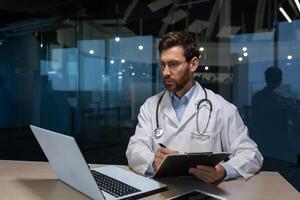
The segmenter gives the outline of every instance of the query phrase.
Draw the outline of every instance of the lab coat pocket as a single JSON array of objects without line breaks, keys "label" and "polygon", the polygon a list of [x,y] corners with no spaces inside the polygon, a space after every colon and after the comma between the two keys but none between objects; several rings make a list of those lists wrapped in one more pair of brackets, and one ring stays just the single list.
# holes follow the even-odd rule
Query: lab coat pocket
[{"label": "lab coat pocket", "polygon": [[193,151],[198,152],[196,151],[205,152],[217,152],[221,150],[220,145],[220,134],[217,132],[206,132],[202,134],[197,133],[193,133],[192,135],[193,145]]}]

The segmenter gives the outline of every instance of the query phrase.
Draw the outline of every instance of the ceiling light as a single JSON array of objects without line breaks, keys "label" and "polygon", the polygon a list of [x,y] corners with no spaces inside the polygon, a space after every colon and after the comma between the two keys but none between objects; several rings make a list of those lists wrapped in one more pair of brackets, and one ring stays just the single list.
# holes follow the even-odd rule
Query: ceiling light
[{"label": "ceiling light", "polygon": [[115,41],[118,42],[120,41],[120,37],[115,37]]},{"label": "ceiling light", "polygon": [[94,54],[94,50],[92,49],[88,52],[92,55]]},{"label": "ceiling light", "polygon": [[244,47],[243,46],[242,51],[246,52],[244,51],[247,51],[247,47]]},{"label": "ceiling light", "polygon": [[209,70],[209,66],[205,66],[204,70],[205,69],[207,72]]},{"label": "ceiling light", "polygon": [[125,59],[121,59],[121,63],[125,64],[123,63],[125,63]]},{"label": "ceiling light", "polygon": [[201,52],[205,51],[204,50],[204,47],[200,47],[199,50]]},{"label": "ceiling light", "polygon": [[139,50],[143,50],[144,46],[143,48],[143,45],[139,45],[138,48]]},{"label": "ceiling light", "polygon": [[280,11],[286,19],[288,22],[288,23],[292,23],[292,22],[291,18],[290,18],[282,7],[279,8]]},{"label": "ceiling light", "polygon": [[135,76],[135,74],[136,73],[132,72],[132,76]]},{"label": "ceiling light", "polygon": [[287,58],[289,60],[291,60],[293,58],[292,55],[288,55]]},{"label": "ceiling light", "polygon": [[299,0],[294,0],[295,3],[298,9],[298,10],[300,14],[300,5]]},{"label": "ceiling light", "polygon": [[246,53],[245,51],[243,54],[244,57],[247,57],[248,55],[247,51]]},{"label": "ceiling light", "polygon": [[113,64],[116,62],[113,60],[111,60],[110,63]]},{"label": "ceiling light", "polygon": [[238,59],[240,62],[244,60],[243,59],[242,57],[238,57]]}]

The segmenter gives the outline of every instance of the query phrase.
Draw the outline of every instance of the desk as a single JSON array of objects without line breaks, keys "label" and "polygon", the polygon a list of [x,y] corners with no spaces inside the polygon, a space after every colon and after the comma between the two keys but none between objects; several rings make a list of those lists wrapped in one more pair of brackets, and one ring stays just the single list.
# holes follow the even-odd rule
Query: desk
[{"label": "desk", "polygon": [[[55,176],[47,162],[15,161],[0,160],[0,191],[1,199],[18,200],[35,200],[39,199],[48,200],[87,200],[87,197],[61,182]],[[294,189],[278,172],[260,172],[260,173],[247,181],[236,180],[221,182],[218,186],[210,184],[205,184],[192,177],[191,178],[171,179],[162,179],[163,182],[169,185],[169,189],[167,191],[149,196],[143,199],[155,200],[153,199],[165,199],[170,197],[190,190],[197,187],[203,190],[220,194],[230,200],[266,200],[270,199],[274,200],[279,199],[300,200],[300,196],[296,189]],[[99,166],[97,165],[92,165],[92,167]]]}]

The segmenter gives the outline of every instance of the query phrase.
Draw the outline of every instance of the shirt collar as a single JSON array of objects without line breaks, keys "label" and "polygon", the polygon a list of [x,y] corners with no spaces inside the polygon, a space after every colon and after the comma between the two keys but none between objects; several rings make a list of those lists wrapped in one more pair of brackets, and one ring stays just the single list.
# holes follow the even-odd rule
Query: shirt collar
[{"label": "shirt collar", "polygon": [[186,92],[184,96],[183,96],[179,99],[175,94],[174,92],[171,92],[170,95],[172,101],[175,101],[180,102],[182,100],[186,99],[188,103],[192,97],[194,93],[196,88],[196,84],[194,84],[192,88]]}]

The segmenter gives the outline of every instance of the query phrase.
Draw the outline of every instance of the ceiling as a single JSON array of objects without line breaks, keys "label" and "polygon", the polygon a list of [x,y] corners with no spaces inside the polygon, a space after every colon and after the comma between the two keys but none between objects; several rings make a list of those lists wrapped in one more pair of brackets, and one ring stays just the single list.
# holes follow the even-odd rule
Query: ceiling
[{"label": "ceiling", "polygon": [[200,40],[207,41],[213,41],[225,39],[234,34],[248,33],[266,31],[272,30],[275,20],[284,21],[286,20],[278,10],[279,5],[285,8],[290,15],[292,19],[299,19],[299,13],[296,6],[292,0],[277,1],[269,0],[246,0],[242,1],[238,0],[113,0],[109,1],[103,0],[29,0],[25,1],[11,0],[0,4],[0,38],[12,36],[32,31],[53,31],[78,25],[83,21],[92,24],[98,32],[102,32],[108,37],[113,35],[117,32],[121,35],[149,35],[160,36],[169,31],[174,30],[187,30],[191,33],[197,35]]}]

